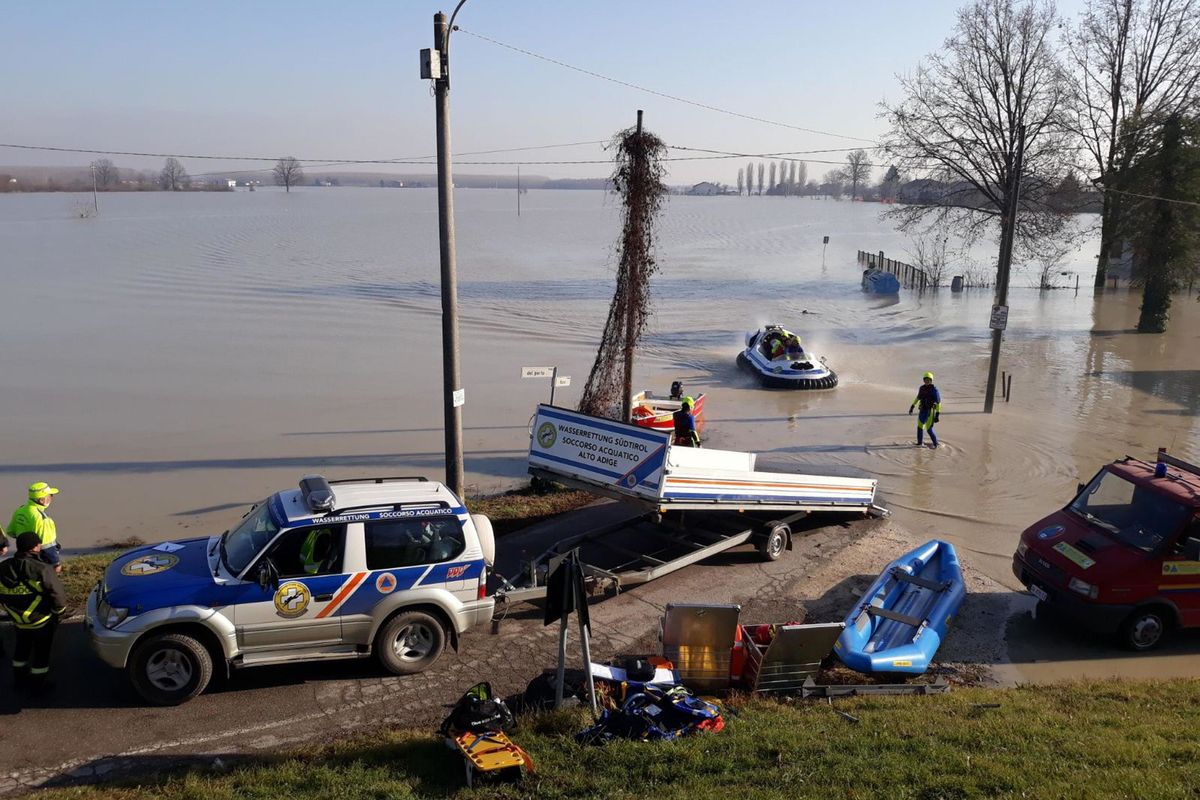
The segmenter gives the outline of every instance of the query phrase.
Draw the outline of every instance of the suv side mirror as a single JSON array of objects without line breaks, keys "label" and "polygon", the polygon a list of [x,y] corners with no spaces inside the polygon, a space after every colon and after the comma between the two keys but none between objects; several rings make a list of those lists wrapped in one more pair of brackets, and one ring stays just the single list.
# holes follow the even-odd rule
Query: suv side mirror
[{"label": "suv side mirror", "polygon": [[273,587],[278,588],[278,573],[273,564],[269,558],[264,558],[256,572],[256,580],[261,589],[266,590]]},{"label": "suv side mirror", "polygon": [[1086,487],[1086,483],[1077,483],[1077,496],[1083,492]]}]

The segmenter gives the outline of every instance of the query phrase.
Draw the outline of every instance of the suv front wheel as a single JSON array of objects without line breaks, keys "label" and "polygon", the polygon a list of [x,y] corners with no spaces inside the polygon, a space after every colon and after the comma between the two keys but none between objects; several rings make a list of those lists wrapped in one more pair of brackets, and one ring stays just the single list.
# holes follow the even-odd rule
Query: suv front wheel
[{"label": "suv front wheel", "polygon": [[128,668],[128,674],[135,689],[141,697],[156,705],[178,705],[191,699],[203,692],[212,677],[213,667],[211,655],[201,642],[190,636],[178,633],[165,633],[149,637],[138,645],[132,654]]},{"label": "suv front wheel", "polygon": [[390,619],[377,634],[375,645],[376,654],[383,667],[393,674],[404,675],[419,673],[429,668],[437,661],[445,647],[447,635],[443,623],[433,615],[423,611],[415,610],[400,613]]}]

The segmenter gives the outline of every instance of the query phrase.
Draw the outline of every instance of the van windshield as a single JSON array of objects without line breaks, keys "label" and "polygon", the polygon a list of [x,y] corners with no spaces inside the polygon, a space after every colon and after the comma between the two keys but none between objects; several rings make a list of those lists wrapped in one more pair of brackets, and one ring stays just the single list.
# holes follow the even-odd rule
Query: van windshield
[{"label": "van windshield", "polygon": [[269,514],[269,502],[263,501],[251,510],[237,527],[225,535],[224,550],[226,565],[232,574],[240,575],[258,553],[272,540],[279,530]]},{"label": "van windshield", "polygon": [[1148,552],[1156,550],[1163,541],[1176,533],[1190,513],[1189,508],[1146,486],[1141,486],[1104,469],[1067,508],[1121,542]]}]

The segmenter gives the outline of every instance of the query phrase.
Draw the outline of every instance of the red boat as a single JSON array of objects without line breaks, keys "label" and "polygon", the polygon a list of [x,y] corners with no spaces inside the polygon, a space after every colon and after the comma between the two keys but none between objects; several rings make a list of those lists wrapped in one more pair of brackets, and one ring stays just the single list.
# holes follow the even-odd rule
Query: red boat
[{"label": "red boat", "polygon": [[[657,430],[674,431],[673,414],[680,409],[682,398],[663,397],[650,391],[644,391],[634,395],[632,399],[632,420],[634,424]],[[697,433],[703,433],[705,394],[700,394],[695,397],[692,411],[696,424]]]}]

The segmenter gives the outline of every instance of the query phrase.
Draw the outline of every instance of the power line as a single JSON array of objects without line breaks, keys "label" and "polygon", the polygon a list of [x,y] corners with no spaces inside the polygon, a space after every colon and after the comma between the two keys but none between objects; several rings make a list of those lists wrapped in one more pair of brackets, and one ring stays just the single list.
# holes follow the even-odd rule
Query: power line
[{"label": "power line", "polygon": [[1200,202],[1175,199],[1151,195],[1142,194],[1100,186],[1095,186],[1100,192],[1108,192],[1135,197],[1143,199],[1161,201],[1195,207],[1200,207]]},{"label": "power line", "polygon": [[734,111],[659,91],[643,86],[615,78],[583,68],[461,28],[456,26],[455,30],[512,51],[586,75],[639,91],[688,105],[723,114],[748,120],[807,133],[868,143],[875,146],[876,140],[825,131],[817,129],[794,125]]}]

